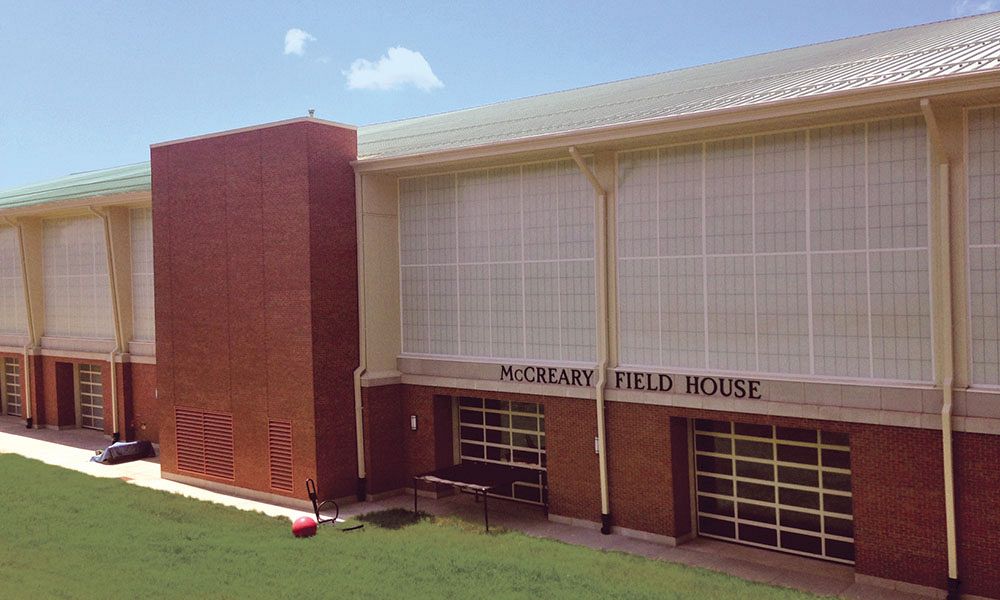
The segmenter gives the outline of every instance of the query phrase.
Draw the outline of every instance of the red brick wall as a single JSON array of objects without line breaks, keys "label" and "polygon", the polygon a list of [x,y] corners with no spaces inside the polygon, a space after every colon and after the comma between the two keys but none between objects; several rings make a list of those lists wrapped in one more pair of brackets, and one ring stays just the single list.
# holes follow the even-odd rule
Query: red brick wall
[{"label": "red brick wall", "polygon": [[621,403],[606,403],[606,413],[609,491],[613,525],[670,536],[676,536],[673,502],[673,452],[670,410],[659,406]]},{"label": "red brick wall", "polygon": [[987,597],[1000,598],[1000,501],[1000,436],[960,433],[954,435],[958,552],[958,570],[963,592]]},{"label": "red brick wall", "polygon": [[124,390],[124,420],[125,440],[142,440],[158,443],[159,439],[159,422],[166,416],[160,409],[160,405],[156,398],[156,368],[155,364],[131,363],[126,363],[123,370]]},{"label": "red brick wall", "polygon": [[338,497],[355,494],[357,481],[357,446],[355,425],[353,372],[359,365],[359,347],[356,202],[354,169],[349,162],[357,158],[357,136],[354,130],[317,126],[305,130],[309,150],[307,166],[309,178],[308,205],[310,259],[306,276],[310,278],[311,330],[313,349],[313,395],[315,399],[316,451],[320,480],[329,484],[330,495]]},{"label": "red brick wall", "polygon": [[940,432],[896,427],[854,426],[851,433],[852,485],[854,504],[856,571],[863,574],[943,588],[947,577],[945,543],[942,448]]},{"label": "red brick wall", "polygon": [[363,388],[363,405],[367,486],[369,493],[376,494],[404,487],[408,483],[404,474],[405,468],[405,458],[401,448],[403,441],[404,431],[409,432],[408,422],[410,417],[403,415],[402,389],[400,385],[383,386]]},{"label": "red brick wall", "polygon": [[[402,436],[404,461],[403,477],[405,485],[412,485],[411,476],[454,464],[452,415],[450,398],[455,391],[426,387],[406,385],[402,387],[403,398],[401,419],[403,428]],[[412,431],[409,425],[410,415],[416,415],[418,420],[418,431]]]},{"label": "red brick wall", "polygon": [[352,373],[357,364],[356,275],[353,177],[343,177],[356,153],[356,132],[305,120],[152,148],[152,159],[157,348],[157,387],[164,414],[160,427],[163,471],[176,472],[173,406],[183,406],[234,414],[235,485],[270,492],[266,426],[269,417],[292,422],[294,496],[305,497],[304,479],[314,476],[322,496],[335,497],[353,493],[356,476]]}]

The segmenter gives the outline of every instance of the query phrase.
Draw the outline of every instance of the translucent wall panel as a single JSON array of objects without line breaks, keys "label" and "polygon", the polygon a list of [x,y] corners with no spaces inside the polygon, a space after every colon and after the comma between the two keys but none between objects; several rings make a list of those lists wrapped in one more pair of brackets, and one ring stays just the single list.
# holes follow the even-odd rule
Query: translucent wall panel
[{"label": "translucent wall panel", "polygon": [[868,295],[866,257],[864,252],[831,254],[825,253],[812,255],[812,287],[815,369],[815,374],[854,377],[867,377],[871,376],[868,311]]},{"label": "translucent wall panel", "polygon": [[566,160],[401,180],[399,190],[403,349],[404,353],[495,359],[519,358],[558,361],[593,361],[595,356],[594,260],[594,190],[572,161]]},{"label": "translucent wall panel", "polygon": [[20,254],[16,229],[12,227],[0,227],[0,333],[11,334],[24,334],[27,328]]},{"label": "translucent wall panel", "polygon": [[429,341],[428,352],[432,354],[451,355],[459,355],[458,306],[458,298],[457,265],[435,265],[428,267],[428,335]]},{"label": "translucent wall panel", "polygon": [[758,349],[759,371],[792,374],[810,372],[809,305],[807,259],[804,254],[777,254],[756,256],[757,316]]},{"label": "translucent wall panel", "polygon": [[657,365],[661,363],[660,350],[661,325],[660,320],[660,281],[658,259],[654,257],[650,259],[632,260],[623,260],[620,265],[619,310],[622,317],[622,324],[619,330],[620,344],[622,352],[621,362],[632,365]]},{"label": "translucent wall panel", "polygon": [[869,124],[868,141],[869,200],[868,204],[870,248],[910,248],[927,246],[928,222],[927,143],[922,116],[912,118],[873,122]]},{"label": "translucent wall panel", "polygon": [[704,366],[706,358],[705,345],[706,338],[705,327],[705,294],[704,262],[702,258],[677,257],[660,259],[660,286],[661,296],[660,307],[662,364],[666,365],[691,368]]},{"label": "translucent wall panel", "polygon": [[706,249],[709,254],[723,254],[748,253],[753,251],[753,146],[751,138],[740,138],[705,144],[705,223]]},{"label": "translucent wall panel", "polygon": [[919,380],[923,374],[931,372],[931,335],[929,269],[926,251],[919,250],[871,252],[870,263],[872,351],[874,376],[878,378],[904,380]]},{"label": "translucent wall panel", "polygon": [[809,196],[811,249],[816,251],[833,250],[865,250],[867,245],[866,125],[862,123],[810,130]]},{"label": "translucent wall panel", "polygon": [[972,384],[995,386],[1000,385],[1000,107],[970,111],[968,136],[969,184],[969,262]]},{"label": "translucent wall panel", "polygon": [[45,336],[114,339],[114,328],[103,224],[98,217],[46,220],[43,226],[43,255],[45,322]]},{"label": "translucent wall panel", "polygon": [[737,371],[756,371],[754,309],[754,289],[753,258],[749,256],[708,257],[706,278],[708,362],[716,368]]},{"label": "translucent wall panel", "polygon": [[[903,118],[620,154],[617,205],[619,280],[619,351],[624,365],[927,382],[931,377],[927,167],[926,136],[920,118]],[[648,224],[653,218],[659,224],[655,232]]]},{"label": "translucent wall panel", "polygon": [[754,146],[754,225],[755,229],[754,248],[756,253],[791,252],[802,252],[806,250],[806,135],[804,131],[756,138]]},{"label": "translucent wall panel", "polygon": [[153,267],[152,210],[148,208],[130,210],[131,240],[133,330],[134,339],[144,341],[153,341],[155,337],[154,278]]}]

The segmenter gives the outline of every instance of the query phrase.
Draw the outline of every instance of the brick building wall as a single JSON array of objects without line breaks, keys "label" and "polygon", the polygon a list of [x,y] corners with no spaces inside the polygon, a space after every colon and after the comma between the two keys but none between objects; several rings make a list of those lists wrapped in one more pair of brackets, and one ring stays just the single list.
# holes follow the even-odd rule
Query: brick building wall
[{"label": "brick building wall", "polygon": [[[857,573],[943,589],[947,574],[945,539],[942,452],[940,431],[611,402],[607,404],[609,490],[613,525],[678,538],[691,533],[690,460],[688,446],[689,419],[701,418],[814,429],[847,433],[850,437]],[[379,418],[366,417],[371,478],[381,490],[407,486],[409,476],[451,464],[452,423],[451,398],[462,395],[539,403],[545,405],[550,513],[597,523],[600,519],[598,467],[594,446],[596,427],[593,400],[406,385],[366,388],[367,410],[379,410]],[[1000,596],[1000,543],[991,534],[1000,528],[1000,517],[992,491],[1000,484],[1000,436],[956,433],[956,457],[960,570],[964,592],[988,596]],[[418,432],[409,431],[410,414],[418,415]],[[392,404],[399,394],[399,407]]]},{"label": "brick building wall", "polygon": [[155,364],[131,363],[126,363],[123,370],[124,388],[124,418],[125,440],[142,440],[159,443],[159,424],[165,416],[162,411],[156,397],[156,368]]},{"label": "brick building wall", "polygon": [[[233,421],[234,479],[225,483],[266,492],[289,494],[269,487],[268,420],[291,422],[293,496],[305,498],[304,479],[313,477],[323,497],[340,497],[353,494],[357,475],[353,407],[353,370],[357,363],[356,271],[353,176],[346,177],[356,153],[356,131],[307,119],[152,147],[153,208],[157,349],[157,387],[165,415],[160,424],[161,466],[165,473],[177,473],[175,406],[240,416]],[[320,276],[319,264],[332,273]]]},{"label": "brick building wall", "polygon": [[403,414],[402,390],[400,385],[383,386],[363,388],[362,400],[364,421],[366,470],[368,492],[375,495],[403,488],[408,483],[404,474],[406,469],[405,453],[401,451],[404,434],[404,420],[408,422],[408,417]]},{"label": "brick building wall", "polygon": [[1000,538],[997,534],[1000,529],[1000,501],[997,496],[997,491],[1000,487],[1000,436],[963,433],[956,433],[954,440],[954,453],[956,488],[956,526],[958,538],[958,569],[963,591],[967,593],[1000,599]]}]

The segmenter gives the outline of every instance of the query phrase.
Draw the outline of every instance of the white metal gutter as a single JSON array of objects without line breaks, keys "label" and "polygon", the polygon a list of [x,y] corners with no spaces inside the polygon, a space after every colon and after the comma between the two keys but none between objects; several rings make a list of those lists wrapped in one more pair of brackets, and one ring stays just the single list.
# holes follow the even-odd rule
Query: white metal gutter
[{"label": "white metal gutter", "polygon": [[118,378],[116,360],[121,354],[124,346],[117,281],[116,262],[114,255],[113,237],[111,231],[110,217],[106,210],[102,212],[89,205],[89,210],[95,215],[102,219],[105,234],[107,267],[109,271],[109,284],[111,288],[111,295],[115,342],[115,349],[109,354],[109,360],[111,375],[112,419],[112,438],[114,442],[120,441],[118,406],[119,399]]},{"label": "white metal gutter", "polygon": [[596,192],[595,205],[595,280],[597,316],[596,328],[598,357],[595,388],[597,419],[597,440],[599,464],[601,511],[601,532],[606,535],[611,533],[611,522],[609,498],[605,412],[605,393],[609,351],[608,346],[608,304],[607,251],[607,193],[575,147],[570,146],[568,151],[578,167],[588,179]]},{"label": "white metal gutter", "polygon": [[926,121],[929,139],[939,159],[938,170],[937,211],[935,215],[938,221],[938,242],[941,249],[937,254],[938,270],[937,279],[942,283],[940,313],[944,317],[937,319],[942,347],[939,380],[943,399],[941,412],[946,531],[946,548],[948,568],[948,600],[956,600],[960,597],[958,572],[953,445],[953,401],[954,363],[950,231],[950,158],[944,145],[933,109],[928,99],[922,99],[920,105]]},{"label": "white metal gutter", "polygon": [[367,369],[366,318],[366,297],[364,247],[364,220],[362,178],[361,174],[356,172],[355,177],[356,200],[357,257],[358,293],[359,344],[359,365],[354,371],[354,402],[356,433],[357,461],[358,480],[357,485],[357,498],[359,502],[367,498],[366,481],[366,461],[364,443],[364,430],[361,380]]},{"label": "white metal gutter", "polygon": [[23,230],[23,224],[6,218],[6,222],[15,229],[17,234],[22,278],[22,285],[24,297],[28,339],[23,349],[23,371],[22,375],[23,381],[24,414],[27,429],[31,429],[33,425],[31,386],[31,353],[34,349],[36,341],[29,284],[28,279]]}]

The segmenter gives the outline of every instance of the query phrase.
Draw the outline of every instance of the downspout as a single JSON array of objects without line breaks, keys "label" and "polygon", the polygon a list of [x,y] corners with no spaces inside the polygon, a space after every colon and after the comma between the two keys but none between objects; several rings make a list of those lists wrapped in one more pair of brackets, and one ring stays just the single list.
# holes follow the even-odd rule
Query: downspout
[{"label": "downspout", "polygon": [[960,596],[960,581],[958,576],[953,443],[953,400],[954,368],[953,327],[951,271],[950,222],[950,158],[944,146],[933,110],[928,99],[923,99],[920,104],[926,122],[931,143],[940,160],[938,167],[938,240],[942,250],[938,254],[938,278],[941,282],[941,313],[947,318],[939,319],[942,348],[940,378],[943,400],[941,413],[946,530],[946,546],[948,570],[947,593],[948,600],[958,600]]},{"label": "downspout", "polygon": [[358,477],[357,484],[357,501],[363,501],[367,498],[366,481],[366,466],[364,442],[364,433],[361,379],[367,369],[366,330],[366,296],[364,250],[364,225],[362,192],[363,178],[359,173],[355,173],[356,203],[357,247],[358,301],[359,345],[359,365],[354,372],[354,405],[355,415]]},{"label": "downspout", "polygon": [[609,352],[608,345],[607,236],[607,193],[574,146],[569,148],[569,153],[579,168],[588,179],[596,192],[595,213],[595,252],[597,327],[597,346],[598,354],[595,390],[597,417],[597,439],[599,467],[601,510],[601,533],[606,535],[611,533],[611,519],[609,501],[605,413],[605,393]]},{"label": "downspout", "polygon": [[23,380],[25,415],[25,426],[30,430],[33,426],[33,417],[32,410],[30,353],[34,348],[36,339],[28,279],[23,230],[23,224],[5,217],[6,222],[16,229],[18,240],[26,318],[27,318],[27,328],[28,340],[23,349]]},{"label": "downspout", "polygon": [[117,373],[116,360],[121,354],[123,347],[123,335],[121,326],[119,296],[118,292],[116,266],[111,228],[110,217],[106,211],[100,212],[90,205],[88,209],[95,215],[102,219],[105,235],[107,264],[109,272],[109,284],[111,288],[111,293],[115,342],[115,348],[109,355],[109,361],[111,373],[112,421],[112,442],[120,441],[120,434],[118,422],[118,407],[119,397],[117,381]]}]

